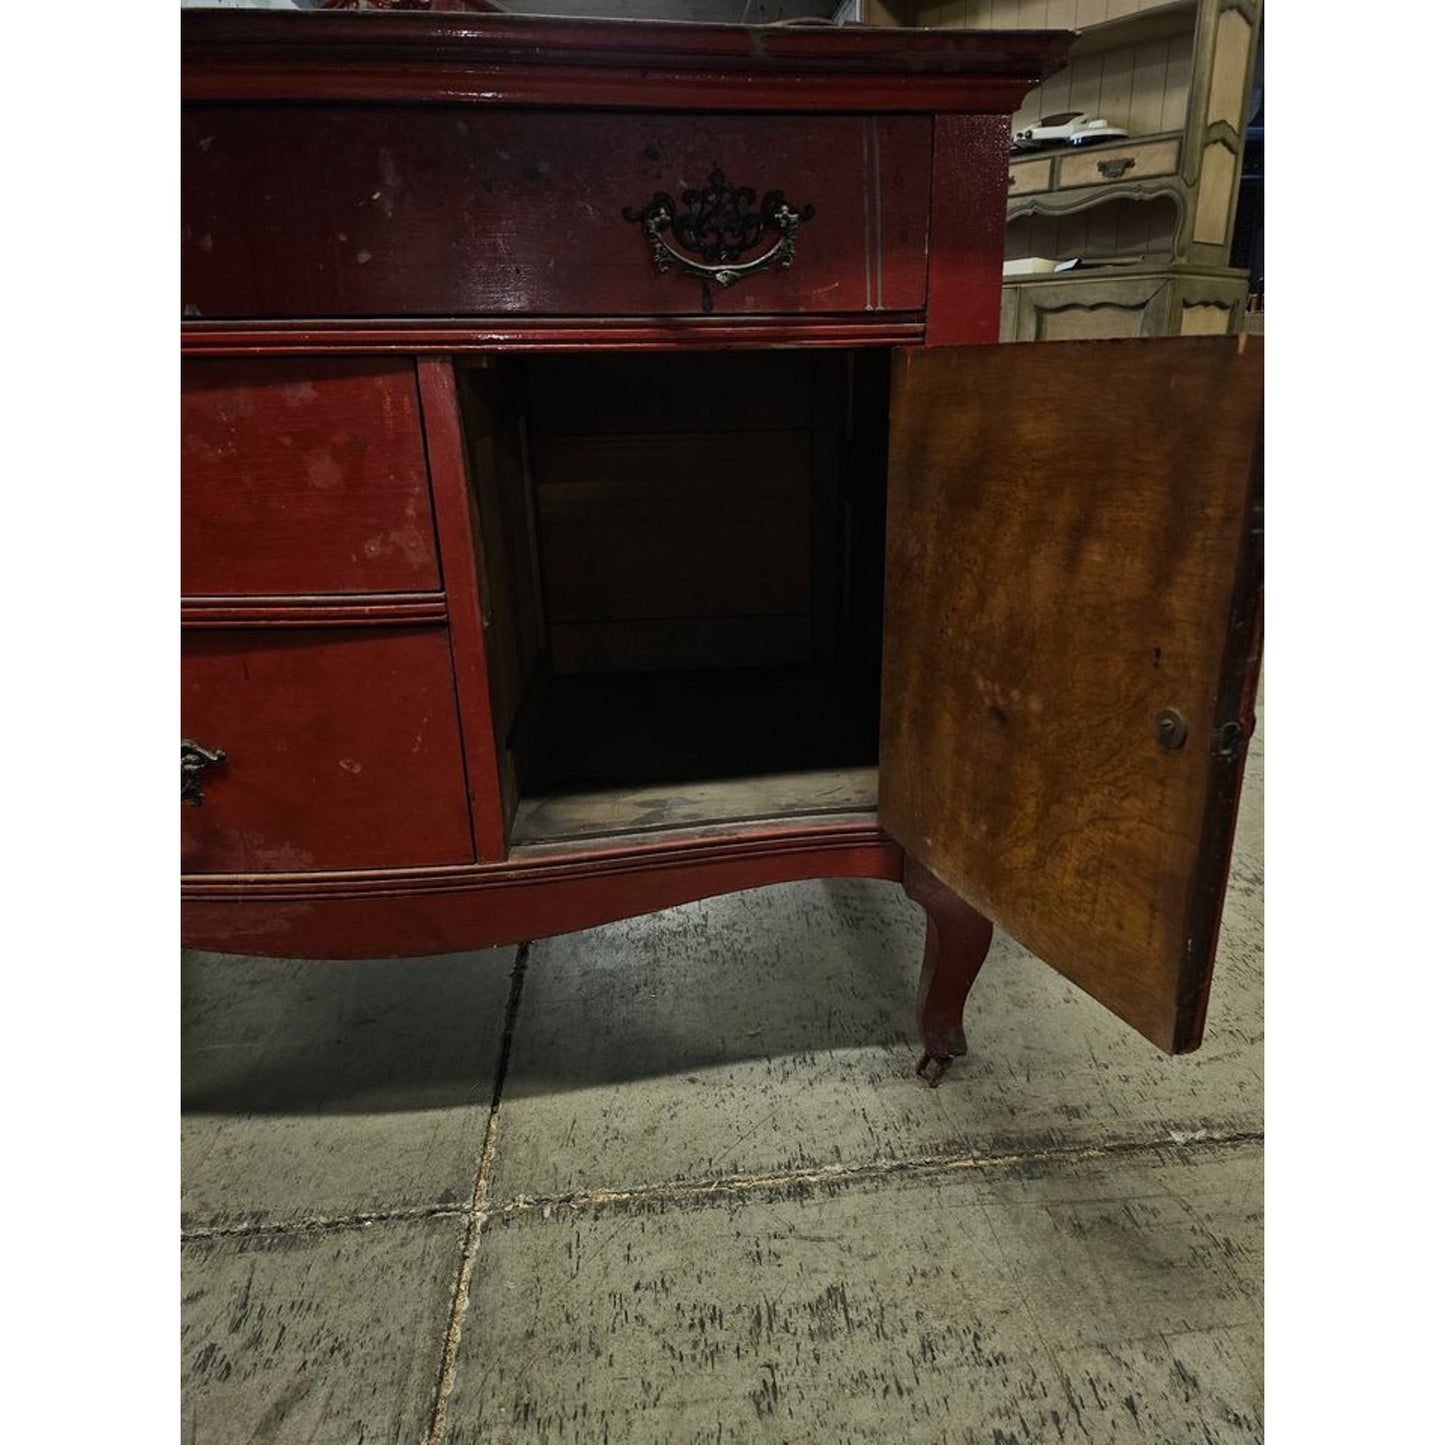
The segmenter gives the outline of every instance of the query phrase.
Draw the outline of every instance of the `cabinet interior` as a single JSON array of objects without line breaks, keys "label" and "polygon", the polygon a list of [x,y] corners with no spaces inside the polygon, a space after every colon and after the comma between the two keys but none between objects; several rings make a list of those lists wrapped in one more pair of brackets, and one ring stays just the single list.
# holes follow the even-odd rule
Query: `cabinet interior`
[{"label": "cabinet interior", "polygon": [[513,847],[804,815],[866,812],[876,808],[889,350],[808,350],[656,354],[602,353],[463,358],[457,366],[471,482],[498,755]]}]

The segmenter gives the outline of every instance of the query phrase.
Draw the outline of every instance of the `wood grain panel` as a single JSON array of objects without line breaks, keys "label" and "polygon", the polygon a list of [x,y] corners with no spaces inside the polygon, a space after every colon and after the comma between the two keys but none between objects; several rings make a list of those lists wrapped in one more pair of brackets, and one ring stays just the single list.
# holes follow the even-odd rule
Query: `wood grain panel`
[{"label": "wood grain panel", "polygon": [[188,873],[253,873],[410,866],[469,862],[474,856],[447,629],[439,627],[323,631],[187,631],[182,646],[182,732],[205,747],[225,749],[228,761],[203,775],[203,805],[182,808],[182,871]]},{"label": "wood grain panel", "polygon": [[877,768],[865,766],[798,772],[704,782],[565,793],[521,800],[512,832],[514,846],[618,835],[635,835],[684,828],[704,828],[723,823],[744,823],[842,813],[867,815],[877,806]]},{"label": "wood grain panel", "polygon": [[[1145,340],[897,354],[893,390],[880,814],[884,827],[941,880],[1164,1049],[1187,1050],[1199,1041],[1244,748],[1231,758],[1212,745],[1216,729],[1239,722],[1249,732],[1250,677],[1257,658],[1259,448],[1262,420],[1263,345],[1246,338]],[[1156,718],[1172,707],[1189,727],[1185,745],[1171,752],[1155,739]]]},{"label": "wood grain panel", "polygon": [[297,112],[276,107],[195,107],[183,118],[183,315],[194,318],[512,315],[701,315],[702,283],[677,271],[659,275],[641,227],[623,216],[665,191],[677,201],[719,166],[732,184],[782,191],[794,206],[816,208],[799,230],[794,267],[768,269],[712,296],[716,315],[922,310],[926,267],[931,121],[927,116],[771,116],[548,113],[456,107],[328,106]]},{"label": "wood grain panel", "polygon": [[425,591],[441,586],[414,367],[404,358],[187,358],[182,365],[182,589],[189,596]]}]

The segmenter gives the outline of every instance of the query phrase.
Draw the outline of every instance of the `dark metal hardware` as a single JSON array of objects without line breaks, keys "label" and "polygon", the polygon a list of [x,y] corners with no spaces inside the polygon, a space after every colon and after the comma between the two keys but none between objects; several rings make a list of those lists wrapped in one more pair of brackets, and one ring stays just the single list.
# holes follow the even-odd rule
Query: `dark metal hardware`
[{"label": "dark metal hardware", "polygon": [[937,1088],[952,1065],[956,1056],[924,1053],[916,1067],[916,1075],[924,1080],[930,1088]]},{"label": "dark metal hardware", "polygon": [[1167,750],[1176,750],[1183,746],[1188,736],[1188,726],[1180,713],[1171,708],[1160,711],[1155,721],[1155,736],[1160,745]]},{"label": "dark metal hardware", "polygon": [[1101,175],[1107,180],[1118,180],[1129,170],[1135,166],[1136,160],[1131,157],[1101,160],[1097,162],[1097,167]]},{"label": "dark metal hardware", "polygon": [[[673,266],[702,280],[702,309],[709,314],[713,308],[711,285],[727,289],[746,276],[759,272],[776,263],[781,270],[791,269],[795,256],[796,234],[801,224],[814,216],[814,206],[792,207],[778,190],[767,192],[759,205],[755,189],[729,185],[721,168],[713,169],[706,188],[683,190],[680,207],[668,193],[658,192],[643,209],[623,208],[623,219],[642,226],[659,273],[666,274]],[[774,231],[777,237],[768,250],[748,260],[739,259]],[[681,251],[664,240],[670,230]]]},{"label": "dark metal hardware", "polygon": [[181,739],[181,798],[183,802],[189,802],[194,806],[200,806],[204,800],[200,787],[200,775],[210,768],[227,760],[227,753],[222,749],[209,750],[189,739]]},{"label": "dark metal hardware", "polygon": [[1222,724],[1215,732],[1213,742],[1213,750],[1217,757],[1231,761],[1240,755],[1245,739],[1244,729],[1240,723],[1232,721]]}]

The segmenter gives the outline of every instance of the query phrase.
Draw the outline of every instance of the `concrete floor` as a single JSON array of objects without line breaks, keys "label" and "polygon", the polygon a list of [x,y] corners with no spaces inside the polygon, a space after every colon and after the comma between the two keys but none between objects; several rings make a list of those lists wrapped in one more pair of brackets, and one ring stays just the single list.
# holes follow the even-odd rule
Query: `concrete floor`
[{"label": "concrete floor", "polygon": [[1262,1439],[1262,729],[1252,745],[1206,1044],[1190,1057],[1168,1060],[1008,939],[999,939],[969,1003],[970,1054],[934,1092],[914,1078],[913,1002],[923,918],[894,885],[837,880],[769,888],[529,946],[430,960],[321,964],[184,956],[182,1437],[189,1445],[642,1442],[1140,1442],[1223,1445]]}]

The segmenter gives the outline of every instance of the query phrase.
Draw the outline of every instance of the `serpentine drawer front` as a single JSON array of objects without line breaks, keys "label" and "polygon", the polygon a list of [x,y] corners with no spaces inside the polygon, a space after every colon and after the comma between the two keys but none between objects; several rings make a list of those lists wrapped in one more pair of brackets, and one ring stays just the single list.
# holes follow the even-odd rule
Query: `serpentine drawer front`
[{"label": "serpentine drawer front", "polygon": [[[1068,53],[1068,34],[842,26],[754,27],[372,10],[182,12],[182,273],[184,570],[181,741],[183,942],[194,947],[333,959],[444,953],[544,937],[728,892],[802,879],[863,876],[900,882],[928,913],[918,1017],[930,1082],[963,1050],[962,1008],[996,923],[1165,1050],[1196,1048],[1203,1026],[1259,648],[1261,349],[1234,338],[997,347],[1012,114]],[[1015,187],[1082,185],[1173,168],[1170,137],[1015,165]]]},{"label": "serpentine drawer front", "polygon": [[473,856],[449,645],[445,627],[186,629],[182,646],[182,733],[188,740],[226,757],[199,776],[200,804],[182,809],[182,868],[189,873],[293,872],[468,862]]},{"label": "serpentine drawer front", "polygon": [[[515,315],[738,314],[922,311],[925,299],[932,123],[928,116],[570,113],[450,107],[199,108],[190,108],[182,125],[187,197],[182,253],[184,314],[189,318]],[[683,263],[738,271],[772,251],[772,261],[707,288]],[[659,196],[673,219],[662,234],[664,274],[644,217]],[[797,220],[776,224],[779,203]]]},{"label": "serpentine drawer front", "polygon": [[182,590],[187,597],[244,596],[289,593],[364,593],[430,591],[441,585],[413,362],[406,358],[290,358],[188,359],[182,367]]}]

